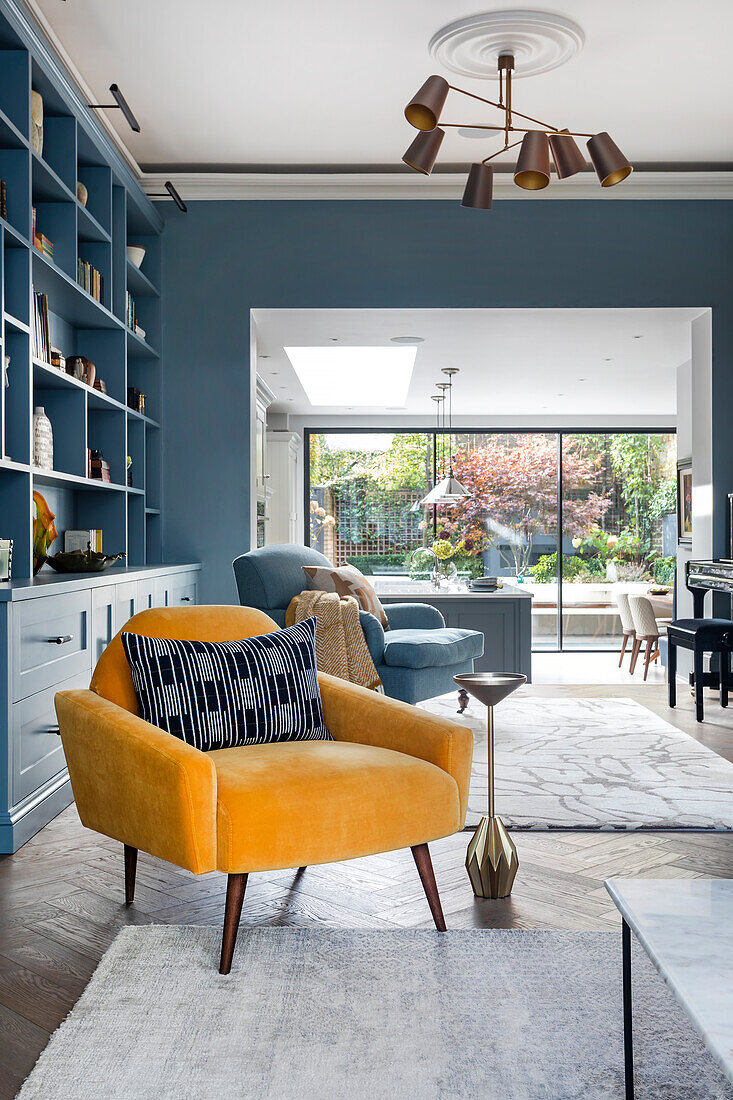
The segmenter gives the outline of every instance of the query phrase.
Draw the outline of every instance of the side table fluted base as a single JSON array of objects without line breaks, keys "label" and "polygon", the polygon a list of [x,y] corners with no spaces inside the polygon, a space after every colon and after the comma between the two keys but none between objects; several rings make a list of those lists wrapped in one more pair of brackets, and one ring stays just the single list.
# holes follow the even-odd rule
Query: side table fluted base
[{"label": "side table fluted base", "polygon": [[482,818],[469,844],[467,851],[466,866],[474,894],[478,897],[496,899],[505,897],[510,894],[519,865],[519,861],[516,848],[500,818],[493,816]]}]

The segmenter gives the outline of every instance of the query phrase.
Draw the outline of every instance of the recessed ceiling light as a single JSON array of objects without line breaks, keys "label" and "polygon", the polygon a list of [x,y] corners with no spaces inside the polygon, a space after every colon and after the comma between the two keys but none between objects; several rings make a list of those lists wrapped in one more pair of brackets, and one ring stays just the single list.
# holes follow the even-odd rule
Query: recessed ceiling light
[{"label": "recessed ceiling light", "polygon": [[584,382],[587,380],[583,377],[579,378],[578,377],[578,382]]},{"label": "recessed ceiling light", "polygon": [[609,362],[613,361],[613,357],[607,357],[603,359],[605,362]]},{"label": "recessed ceiling light", "polygon": [[424,338],[417,336],[411,336],[408,335],[404,336],[398,336],[390,338],[390,342],[400,345],[414,345],[424,342]]},{"label": "recessed ceiling light", "polygon": [[639,335],[634,335],[634,339],[641,339],[643,338],[643,334],[637,334]]},{"label": "recessed ceiling light", "polygon": [[325,406],[367,406],[405,405],[416,356],[415,347],[363,347],[343,346],[339,348],[317,347],[288,347],[284,349],[311,404]]},{"label": "recessed ceiling light", "polygon": [[268,359],[271,357],[267,354],[261,354],[260,357],[262,359]]}]

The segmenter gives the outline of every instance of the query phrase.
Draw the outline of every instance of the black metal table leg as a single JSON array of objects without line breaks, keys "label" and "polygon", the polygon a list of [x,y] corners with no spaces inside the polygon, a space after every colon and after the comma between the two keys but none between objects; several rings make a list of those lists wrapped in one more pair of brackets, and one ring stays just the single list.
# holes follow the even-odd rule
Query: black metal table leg
[{"label": "black metal table leg", "polygon": [[624,1044],[625,1078],[625,1100],[634,1100],[635,1093],[634,1086],[632,1011],[631,962],[631,931],[626,921],[622,919],[622,954],[623,988]]}]

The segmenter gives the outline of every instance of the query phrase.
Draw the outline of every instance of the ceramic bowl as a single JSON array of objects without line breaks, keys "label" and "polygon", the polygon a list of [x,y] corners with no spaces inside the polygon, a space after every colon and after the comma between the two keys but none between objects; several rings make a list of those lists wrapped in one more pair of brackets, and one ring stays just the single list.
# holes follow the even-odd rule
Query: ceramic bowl
[{"label": "ceramic bowl", "polygon": [[140,246],[128,245],[126,248],[127,257],[134,266],[139,269],[140,268],[146,253],[146,249]]}]

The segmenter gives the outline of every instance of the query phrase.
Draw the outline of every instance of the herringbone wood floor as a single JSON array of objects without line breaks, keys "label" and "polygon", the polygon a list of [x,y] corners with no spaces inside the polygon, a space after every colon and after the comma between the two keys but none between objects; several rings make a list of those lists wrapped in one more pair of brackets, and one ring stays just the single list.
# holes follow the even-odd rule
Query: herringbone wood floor
[{"label": "herringbone wood floor", "polygon": [[[198,877],[140,853],[135,906],[124,909],[122,846],[83,829],[72,806],[14,855],[0,858],[0,1099],[12,1098],[50,1036],[73,1006],[108,946],[125,923],[222,924],[225,878],[217,873]],[[612,875],[681,878],[708,876],[733,877],[733,835],[663,833],[651,834],[515,833],[521,866],[511,898],[496,902],[474,899],[462,864],[469,835],[461,834],[430,845],[448,928],[501,927],[506,928],[617,929],[620,921],[603,888],[603,879]],[[433,927],[410,852],[399,852],[333,865],[251,876],[245,900],[240,935],[258,924],[395,930],[406,927]],[[542,687],[526,689],[539,695],[632,696],[729,758],[733,758],[733,713],[720,712],[711,696],[704,728],[695,725],[690,700],[682,697],[675,713],[667,710],[662,687]]]}]

